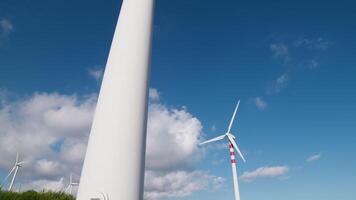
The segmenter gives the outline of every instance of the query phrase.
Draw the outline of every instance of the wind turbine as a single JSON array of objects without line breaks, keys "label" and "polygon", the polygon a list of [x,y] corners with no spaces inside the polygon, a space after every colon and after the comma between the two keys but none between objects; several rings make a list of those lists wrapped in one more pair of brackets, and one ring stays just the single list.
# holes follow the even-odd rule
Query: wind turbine
[{"label": "wind turbine", "polygon": [[14,166],[10,171],[8,175],[6,176],[1,185],[1,188],[6,181],[11,175],[12,173],[13,175],[12,179],[8,188],[8,191],[11,191],[13,187],[18,171],[21,166],[22,168],[22,164],[25,162],[21,161],[20,163],[19,158],[18,152],[16,156],[16,161]]},{"label": "wind turbine", "polygon": [[65,193],[68,193],[72,195],[72,192],[73,186],[80,185],[78,183],[74,183],[73,181],[73,177],[71,172],[70,176],[70,180],[68,185],[66,189],[65,188]]},{"label": "wind turbine", "polygon": [[236,150],[243,161],[246,162],[235,140],[236,139],[234,135],[230,132],[231,130],[232,125],[238,109],[239,108],[240,100],[239,100],[236,106],[232,117],[226,133],[225,134],[211,139],[201,143],[199,144],[201,145],[217,141],[227,138],[229,142],[230,155],[231,159],[232,170],[233,178],[234,192],[235,196],[235,200],[240,200],[240,197],[239,188],[237,176],[236,163],[234,149],[236,149]]}]

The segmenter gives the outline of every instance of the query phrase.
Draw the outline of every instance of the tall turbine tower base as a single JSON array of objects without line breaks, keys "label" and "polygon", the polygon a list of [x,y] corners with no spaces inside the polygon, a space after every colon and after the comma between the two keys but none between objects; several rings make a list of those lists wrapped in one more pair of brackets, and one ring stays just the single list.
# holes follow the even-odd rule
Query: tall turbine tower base
[{"label": "tall turbine tower base", "polygon": [[146,134],[147,112],[148,78],[150,57],[151,35],[154,0],[123,0],[117,26],[114,35],[105,71],[92,126],[89,138],[88,145],[83,167],[77,196],[77,200],[143,200],[143,194]]}]

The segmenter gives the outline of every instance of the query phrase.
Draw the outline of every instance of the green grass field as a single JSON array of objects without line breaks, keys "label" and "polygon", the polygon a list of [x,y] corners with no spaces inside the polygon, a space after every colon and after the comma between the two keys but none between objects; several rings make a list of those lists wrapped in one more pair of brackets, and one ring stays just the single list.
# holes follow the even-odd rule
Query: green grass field
[{"label": "green grass field", "polygon": [[64,194],[66,193],[50,192],[44,192],[28,191],[20,193],[3,191],[0,190],[0,200],[73,200],[75,199],[72,195]]}]

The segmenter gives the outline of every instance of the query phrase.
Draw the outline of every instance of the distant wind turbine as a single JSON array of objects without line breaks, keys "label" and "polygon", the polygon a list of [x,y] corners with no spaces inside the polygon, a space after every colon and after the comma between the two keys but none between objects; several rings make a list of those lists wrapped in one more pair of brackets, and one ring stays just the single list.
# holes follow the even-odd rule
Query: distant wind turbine
[{"label": "distant wind turbine", "polygon": [[236,163],[234,149],[235,148],[239,155],[242,159],[245,163],[246,162],[240,150],[235,141],[235,136],[230,132],[231,130],[232,125],[238,109],[239,108],[240,100],[239,100],[234,111],[232,118],[229,125],[226,133],[225,134],[206,141],[199,144],[201,145],[206,144],[212,142],[218,141],[223,139],[226,138],[228,139],[229,143],[230,154],[232,167],[233,179],[234,188],[235,200],[240,200],[240,197],[239,188],[237,176]]},{"label": "distant wind turbine", "polygon": [[73,186],[76,186],[80,184],[78,183],[73,182],[73,177],[71,173],[70,175],[70,180],[68,185],[66,189],[65,188],[65,193],[68,193],[72,195]]},{"label": "distant wind turbine", "polygon": [[58,181],[57,186],[55,190],[53,191],[57,192],[61,192],[64,191],[63,181],[64,179],[62,176],[59,180],[59,183]]},{"label": "distant wind turbine", "polygon": [[22,164],[25,162],[21,161],[20,163],[19,158],[18,152],[16,156],[16,161],[14,166],[10,171],[9,173],[5,178],[2,183],[0,188],[3,187],[3,186],[7,180],[11,175],[12,173],[13,175],[12,179],[8,188],[8,191],[11,191],[13,187],[18,171],[21,166],[22,168]]}]

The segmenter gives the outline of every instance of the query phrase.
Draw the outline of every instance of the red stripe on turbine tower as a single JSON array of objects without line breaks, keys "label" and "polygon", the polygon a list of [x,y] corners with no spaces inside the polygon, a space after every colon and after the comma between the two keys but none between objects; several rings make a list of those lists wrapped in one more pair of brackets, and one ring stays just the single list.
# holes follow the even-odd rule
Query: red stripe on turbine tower
[{"label": "red stripe on turbine tower", "polygon": [[229,144],[230,152],[231,161],[232,165],[234,163],[236,163],[234,151],[232,144],[231,143]]}]

